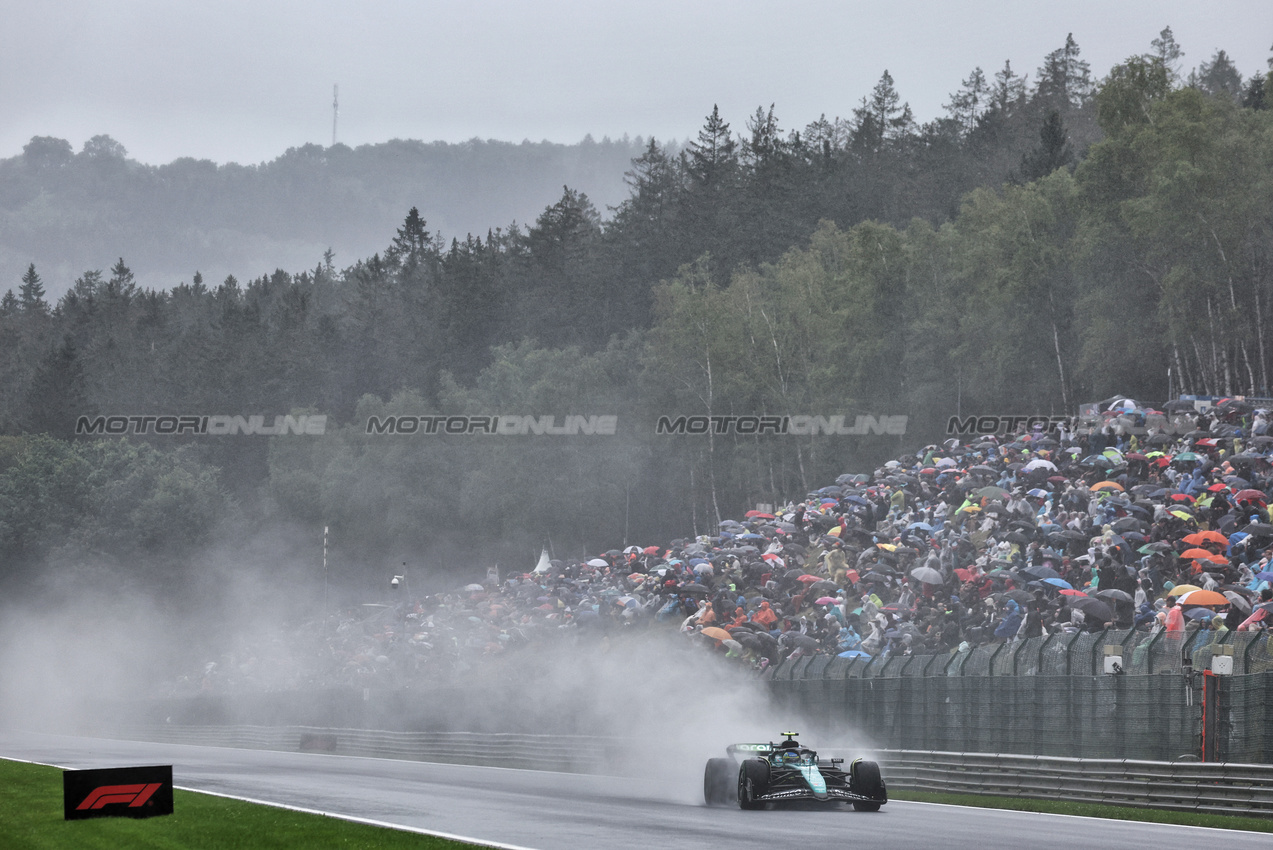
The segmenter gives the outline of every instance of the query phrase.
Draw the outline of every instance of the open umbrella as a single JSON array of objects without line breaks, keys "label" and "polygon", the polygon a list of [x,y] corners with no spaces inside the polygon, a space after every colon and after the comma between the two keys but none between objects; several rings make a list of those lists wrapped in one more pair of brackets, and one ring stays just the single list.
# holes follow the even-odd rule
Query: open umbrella
[{"label": "open umbrella", "polygon": [[1193,533],[1183,538],[1185,543],[1192,546],[1202,546],[1210,542],[1225,547],[1229,546],[1229,540],[1224,535],[1212,530],[1206,530]]},{"label": "open umbrella", "polygon": [[1071,598],[1066,601],[1073,608],[1083,611],[1084,614],[1102,622],[1107,622],[1113,620],[1113,610],[1103,601],[1096,598],[1083,596]]},{"label": "open umbrella", "polygon": [[1167,597],[1176,597],[1181,596],[1190,592],[1196,591],[1202,589],[1196,586],[1187,584],[1182,584],[1180,585],[1176,585],[1167,592]]},{"label": "open umbrella", "polygon": [[921,566],[916,568],[911,571],[911,576],[926,584],[935,585],[940,585],[945,583],[945,579],[940,572],[930,567]]},{"label": "open umbrella", "polygon": [[815,600],[815,604],[822,605],[828,605],[835,604],[840,601],[833,597],[828,596],[824,596]]},{"label": "open umbrella", "polygon": [[1224,591],[1224,595],[1234,607],[1245,613],[1251,613],[1251,602],[1241,594],[1234,591]]},{"label": "open umbrella", "polygon": [[730,639],[731,636],[729,632],[721,628],[712,626],[714,627],[707,627],[702,630],[701,634],[710,638],[721,640],[725,640]]},{"label": "open umbrella", "polygon": [[1205,590],[1195,590],[1179,596],[1179,603],[1183,606],[1201,606],[1212,607],[1228,605],[1231,601],[1223,594],[1215,591]]},{"label": "open umbrella", "polygon": [[1117,491],[1122,492],[1126,489],[1120,484],[1113,481],[1105,480],[1092,485],[1090,489],[1094,491],[1107,490],[1115,490]]},{"label": "open umbrella", "polygon": [[1132,602],[1134,597],[1122,590],[1116,589],[1106,589],[1104,590],[1098,590],[1095,595],[1100,598],[1110,600],[1115,600],[1127,602]]},{"label": "open umbrella", "polygon": [[1226,558],[1201,548],[1192,548],[1182,553],[1180,557],[1184,559],[1205,560],[1213,563],[1222,564],[1227,564],[1228,562]]}]

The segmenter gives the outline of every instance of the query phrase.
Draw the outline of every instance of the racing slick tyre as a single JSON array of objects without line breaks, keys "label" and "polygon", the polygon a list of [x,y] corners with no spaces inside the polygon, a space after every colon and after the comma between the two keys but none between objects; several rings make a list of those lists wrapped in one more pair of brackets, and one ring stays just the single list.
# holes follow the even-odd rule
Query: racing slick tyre
[{"label": "racing slick tyre", "polygon": [[850,789],[856,794],[871,798],[869,801],[856,801],[852,804],[855,811],[878,811],[887,798],[884,784],[877,762],[862,760],[856,760],[851,767]]},{"label": "racing slick tyre", "polygon": [[735,786],[735,762],[729,758],[712,758],[707,761],[704,776],[704,798],[707,806],[721,806],[729,803]]},{"label": "racing slick tyre", "polygon": [[740,809],[751,810],[762,808],[765,803],[757,799],[768,791],[769,777],[769,765],[764,759],[754,758],[744,761],[739,771],[738,780],[738,801]]}]

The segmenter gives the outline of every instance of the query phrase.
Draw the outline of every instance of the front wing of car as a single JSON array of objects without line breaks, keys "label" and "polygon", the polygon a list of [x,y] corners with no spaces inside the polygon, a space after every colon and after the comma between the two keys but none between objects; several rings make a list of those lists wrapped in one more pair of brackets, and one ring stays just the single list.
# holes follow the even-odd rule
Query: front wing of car
[{"label": "front wing of car", "polygon": [[872,798],[851,791],[848,773],[823,769],[821,774],[825,784],[825,795],[820,795],[811,788],[809,783],[798,769],[771,767],[769,784],[764,794],[758,794],[755,799],[759,802],[769,802],[789,800],[811,800],[841,802],[875,802]]}]

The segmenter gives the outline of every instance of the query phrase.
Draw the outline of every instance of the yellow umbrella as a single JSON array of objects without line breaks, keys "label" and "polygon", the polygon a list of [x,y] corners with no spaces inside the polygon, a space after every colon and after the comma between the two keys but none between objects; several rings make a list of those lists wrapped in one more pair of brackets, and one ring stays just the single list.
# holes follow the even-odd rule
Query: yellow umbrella
[{"label": "yellow umbrella", "polygon": [[1125,488],[1116,482],[1107,480],[1096,483],[1090,487],[1091,491],[1095,491],[1107,489],[1114,489],[1125,493]]},{"label": "yellow umbrella", "polygon": [[894,552],[898,548],[895,544],[885,543],[876,543],[877,548],[882,549],[889,552]]},{"label": "yellow umbrella", "polygon": [[708,637],[720,640],[730,639],[730,633],[723,629],[718,627],[707,627],[702,630],[701,634]]},{"label": "yellow umbrella", "polygon": [[1198,590],[1202,590],[1199,587],[1187,584],[1181,584],[1173,587],[1167,594],[1168,597],[1175,597]]}]

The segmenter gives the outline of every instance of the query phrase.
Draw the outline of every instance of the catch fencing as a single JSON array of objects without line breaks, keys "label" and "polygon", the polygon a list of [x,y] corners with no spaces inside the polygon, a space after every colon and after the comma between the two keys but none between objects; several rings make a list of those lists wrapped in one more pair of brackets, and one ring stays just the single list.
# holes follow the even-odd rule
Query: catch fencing
[{"label": "catch fencing", "polygon": [[[941,656],[901,656],[847,659],[814,656],[776,665],[764,677],[777,703],[828,729],[865,732],[880,748],[1166,761],[1195,753],[1210,761],[1273,763],[1273,656],[1263,633],[1214,632],[1192,628],[1182,633],[1109,630],[999,643]],[[1204,676],[1214,654],[1232,654],[1233,675]],[[1104,673],[1106,655],[1119,657],[1118,673]]]}]

